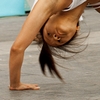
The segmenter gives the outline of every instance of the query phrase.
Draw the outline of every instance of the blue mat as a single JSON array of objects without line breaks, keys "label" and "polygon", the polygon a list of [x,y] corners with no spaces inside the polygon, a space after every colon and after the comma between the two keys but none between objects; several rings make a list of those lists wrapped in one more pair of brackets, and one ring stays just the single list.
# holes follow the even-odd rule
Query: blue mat
[{"label": "blue mat", "polygon": [[25,13],[24,5],[25,1],[23,0],[1,0],[0,3],[0,17],[7,16],[21,15],[24,15]]},{"label": "blue mat", "polygon": [[24,9],[25,7],[25,12],[30,11],[31,10],[30,5],[29,5],[27,0],[25,0]]}]

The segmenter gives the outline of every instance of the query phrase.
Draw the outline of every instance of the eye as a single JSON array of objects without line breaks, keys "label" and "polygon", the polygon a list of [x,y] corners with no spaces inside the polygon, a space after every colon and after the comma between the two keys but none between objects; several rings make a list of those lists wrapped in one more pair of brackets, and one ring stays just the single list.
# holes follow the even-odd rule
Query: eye
[{"label": "eye", "polygon": [[50,36],[50,33],[47,33],[48,36]]}]

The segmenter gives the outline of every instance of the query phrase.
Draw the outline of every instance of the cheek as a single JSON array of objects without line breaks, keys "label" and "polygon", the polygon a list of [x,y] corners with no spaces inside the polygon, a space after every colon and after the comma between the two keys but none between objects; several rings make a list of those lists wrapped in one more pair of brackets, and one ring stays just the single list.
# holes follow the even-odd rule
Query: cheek
[{"label": "cheek", "polygon": [[64,44],[68,42],[70,40],[69,37],[66,37],[62,39],[62,43]]},{"label": "cheek", "polygon": [[71,35],[69,40],[70,40],[75,36],[76,32],[76,31]]},{"label": "cheek", "polygon": [[50,32],[51,25],[47,22],[44,28],[45,31],[43,32],[47,32],[45,33]]},{"label": "cheek", "polygon": [[47,26],[46,24],[45,31],[47,34],[48,32],[50,36],[54,34],[55,33],[55,29],[52,25],[48,24]]},{"label": "cheek", "polygon": [[45,38],[47,32],[46,31],[46,27],[44,27],[43,32],[43,38]]},{"label": "cheek", "polygon": [[72,37],[76,34],[74,33],[70,33],[68,34],[63,38],[63,42],[66,43],[72,39]]}]

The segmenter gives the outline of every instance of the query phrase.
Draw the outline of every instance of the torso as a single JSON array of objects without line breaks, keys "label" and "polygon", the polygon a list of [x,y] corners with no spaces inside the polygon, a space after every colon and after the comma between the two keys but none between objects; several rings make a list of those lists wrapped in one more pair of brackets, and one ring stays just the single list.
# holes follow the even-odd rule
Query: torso
[{"label": "torso", "polygon": [[[69,7],[64,9],[63,11],[68,11],[73,9],[80,5],[86,1],[88,0],[72,0],[72,2]],[[36,4],[38,0],[35,0],[33,4],[32,8],[32,10],[35,4]]]}]

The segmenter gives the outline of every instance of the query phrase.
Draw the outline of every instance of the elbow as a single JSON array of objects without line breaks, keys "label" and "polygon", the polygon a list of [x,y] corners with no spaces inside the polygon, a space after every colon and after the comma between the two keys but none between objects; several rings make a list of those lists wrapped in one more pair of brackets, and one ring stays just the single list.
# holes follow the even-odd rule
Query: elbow
[{"label": "elbow", "polygon": [[18,54],[24,52],[24,48],[23,50],[22,47],[16,45],[12,45],[11,49],[10,50],[10,54]]}]

